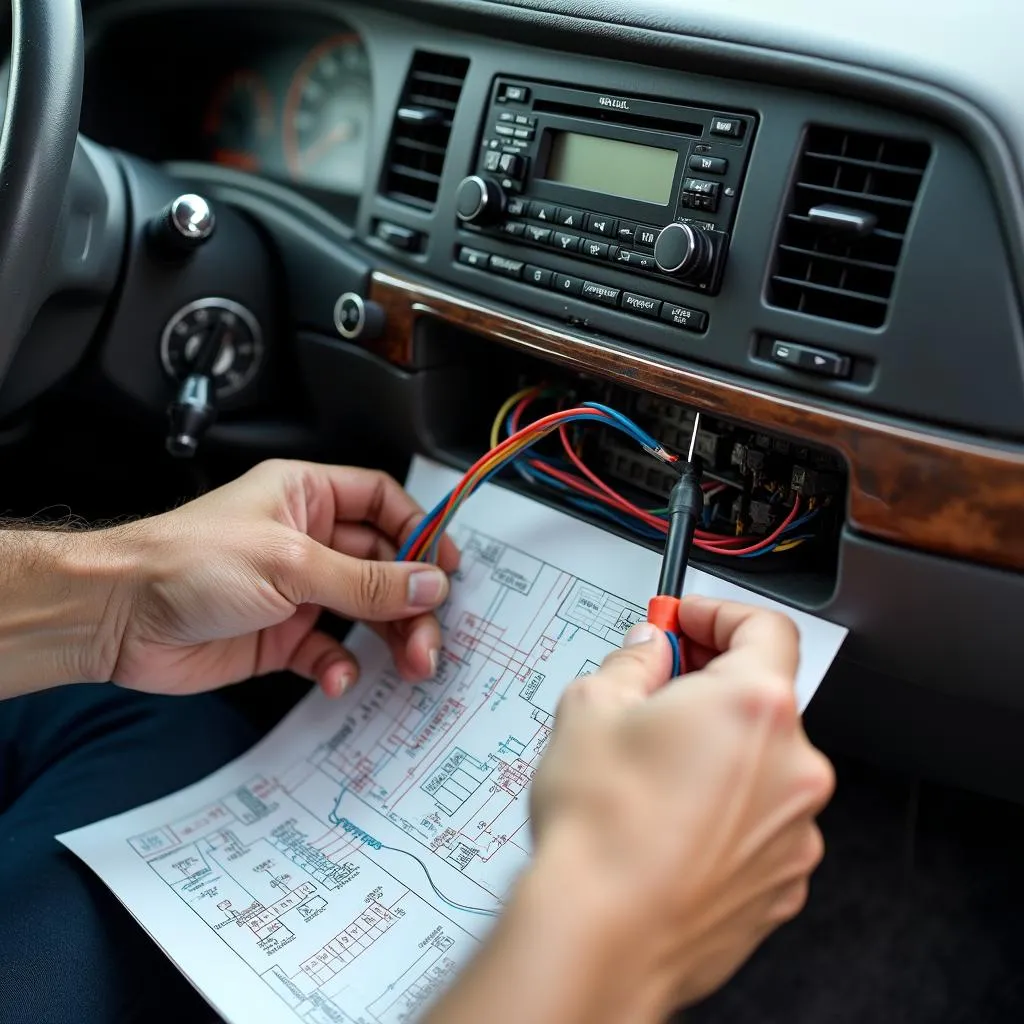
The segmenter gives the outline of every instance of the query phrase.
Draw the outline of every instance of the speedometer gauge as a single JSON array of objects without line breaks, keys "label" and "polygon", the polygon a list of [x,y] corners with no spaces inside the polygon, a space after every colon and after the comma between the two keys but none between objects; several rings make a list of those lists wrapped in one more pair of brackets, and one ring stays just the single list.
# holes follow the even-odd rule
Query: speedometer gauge
[{"label": "speedometer gauge", "polygon": [[362,190],[367,159],[372,100],[369,66],[365,51],[356,35],[344,34],[326,40],[309,53],[296,72],[289,89],[284,110],[284,152],[289,173],[297,181],[335,191],[356,193]]}]

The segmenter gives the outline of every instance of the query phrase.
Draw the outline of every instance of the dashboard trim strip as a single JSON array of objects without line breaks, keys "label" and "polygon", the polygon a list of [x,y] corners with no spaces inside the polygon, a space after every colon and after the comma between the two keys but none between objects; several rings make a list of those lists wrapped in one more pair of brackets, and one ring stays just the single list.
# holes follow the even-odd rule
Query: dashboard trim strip
[{"label": "dashboard trim strip", "polygon": [[684,403],[709,414],[734,419],[831,448],[845,457],[850,469],[848,524],[863,533],[897,544],[949,556],[1024,571],[1024,531],[1020,527],[1024,505],[1024,450],[990,447],[828,408],[812,402],[763,392],[747,384],[724,380],[607,339],[577,336],[562,328],[531,321],[497,307],[488,308],[467,297],[387,272],[373,273],[370,298],[385,309],[387,326],[382,336],[370,345],[377,354],[400,367],[413,368],[416,320],[426,316],[483,335],[491,340]]}]

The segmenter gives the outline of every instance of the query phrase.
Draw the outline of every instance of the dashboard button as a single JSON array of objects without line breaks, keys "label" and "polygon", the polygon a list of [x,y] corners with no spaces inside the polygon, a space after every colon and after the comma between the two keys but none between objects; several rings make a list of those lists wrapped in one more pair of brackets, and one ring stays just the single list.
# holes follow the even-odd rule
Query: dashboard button
[{"label": "dashboard button", "polygon": [[583,211],[571,208],[559,208],[556,221],[560,226],[570,228],[577,230],[582,230],[585,215]]},{"label": "dashboard button", "polygon": [[618,264],[635,265],[639,259],[640,254],[634,251],[623,248],[619,248],[614,251],[614,255],[610,252],[609,257],[611,261]]},{"label": "dashboard button", "polygon": [[501,231],[505,234],[514,237],[522,237],[527,226],[521,222],[513,221],[506,221],[501,226]]},{"label": "dashboard button", "polygon": [[[524,114],[514,115],[515,124],[521,126],[527,126],[532,127],[532,118]],[[509,116],[513,116],[510,113]]]},{"label": "dashboard button", "polygon": [[500,124],[495,126],[494,130],[497,135],[505,137],[514,137],[515,130],[512,126]]},{"label": "dashboard button", "polygon": [[605,237],[612,238],[616,237],[618,221],[603,214],[588,213],[586,223],[586,230],[593,234],[599,235]]},{"label": "dashboard button", "polygon": [[524,103],[529,100],[530,92],[527,87],[518,85],[511,85],[505,84],[498,98],[507,102]]},{"label": "dashboard button", "polygon": [[850,362],[849,358],[830,351],[817,349],[802,345],[776,340],[773,344],[771,354],[773,361],[795,367],[795,368],[820,375],[838,378],[847,378],[850,372]]},{"label": "dashboard button", "polygon": [[551,244],[554,248],[561,251],[570,252],[579,252],[581,240],[580,236],[562,232],[554,232]]},{"label": "dashboard button", "polygon": [[689,157],[688,165],[689,169],[694,171],[719,175],[726,174],[728,167],[728,159],[717,157],[706,156],[699,154],[694,154]]},{"label": "dashboard button", "polygon": [[710,134],[738,139],[743,136],[745,125],[743,121],[737,118],[719,117],[713,117],[710,128]]},{"label": "dashboard button", "polygon": [[490,255],[489,266],[490,271],[496,274],[516,279],[520,278],[523,270],[524,264],[523,262],[496,255]]},{"label": "dashboard button", "polygon": [[535,136],[535,130],[531,128],[516,127],[514,130],[514,138],[520,140],[524,140],[531,141]]},{"label": "dashboard button", "polygon": [[423,238],[421,233],[404,226],[381,220],[377,225],[375,234],[378,239],[393,248],[411,252],[419,252],[423,247]]},{"label": "dashboard button", "polygon": [[552,236],[552,229],[530,224],[526,226],[526,238],[537,244],[549,244]]},{"label": "dashboard button", "polygon": [[499,122],[511,123],[515,121],[515,115],[510,111],[503,111],[499,113],[498,118]]},{"label": "dashboard button", "polygon": [[707,313],[674,304],[665,302],[661,312],[661,319],[684,329],[698,332],[704,330],[707,320]]},{"label": "dashboard button", "polygon": [[553,290],[564,293],[574,295],[579,295],[582,290],[584,282],[579,278],[567,275],[555,274],[553,282]]},{"label": "dashboard button", "polygon": [[599,283],[587,281],[582,286],[581,294],[584,299],[600,304],[610,306],[617,306],[621,290]]},{"label": "dashboard button", "polygon": [[625,292],[622,297],[621,305],[623,309],[633,313],[654,318],[658,318],[661,312],[662,301],[635,293]]},{"label": "dashboard button", "polygon": [[523,280],[532,285],[543,288],[548,288],[552,287],[554,275],[552,271],[533,265],[527,265],[524,271]]},{"label": "dashboard button", "polygon": [[489,150],[485,153],[484,160],[484,170],[490,172],[494,172],[498,170],[502,156],[501,152],[497,150]]},{"label": "dashboard button", "polygon": [[557,207],[553,204],[535,201],[530,203],[529,212],[530,218],[536,220],[547,223],[556,223]]},{"label": "dashboard button", "polygon": [[621,222],[616,231],[615,236],[619,242],[625,245],[630,246],[634,244],[635,238],[636,224],[625,222]]},{"label": "dashboard button", "polygon": [[501,173],[514,178],[521,176],[523,169],[523,161],[521,157],[515,154],[503,153],[499,155],[499,163],[498,168]]},{"label": "dashboard button", "polygon": [[525,216],[528,210],[529,202],[522,197],[511,197],[507,200],[506,209],[507,214],[514,217]]},{"label": "dashboard button", "polygon": [[609,243],[598,241],[591,239],[584,239],[581,250],[583,254],[589,257],[603,260],[607,258],[609,250]]},{"label": "dashboard button", "polygon": [[655,271],[659,269],[657,263],[653,254],[641,253],[634,253],[634,259],[631,264],[638,269],[646,271]]},{"label": "dashboard button", "polygon": [[460,249],[458,257],[460,263],[485,270],[488,266],[490,254],[484,251],[464,246]]},{"label": "dashboard button", "polygon": [[635,232],[635,244],[638,248],[653,249],[659,233],[659,229],[645,226],[638,226]]}]

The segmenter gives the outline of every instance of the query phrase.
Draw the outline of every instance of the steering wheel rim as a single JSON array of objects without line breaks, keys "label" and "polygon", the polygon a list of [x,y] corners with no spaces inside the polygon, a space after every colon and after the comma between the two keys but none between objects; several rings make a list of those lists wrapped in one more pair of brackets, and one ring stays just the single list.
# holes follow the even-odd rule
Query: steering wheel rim
[{"label": "steering wheel rim", "polygon": [[41,297],[39,284],[44,275],[69,178],[78,133],[84,70],[84,49],[80,0],[12,0],[11,70],[6,117],[0,136],[0,381],[1,385],[18,345],[36,315]]}]

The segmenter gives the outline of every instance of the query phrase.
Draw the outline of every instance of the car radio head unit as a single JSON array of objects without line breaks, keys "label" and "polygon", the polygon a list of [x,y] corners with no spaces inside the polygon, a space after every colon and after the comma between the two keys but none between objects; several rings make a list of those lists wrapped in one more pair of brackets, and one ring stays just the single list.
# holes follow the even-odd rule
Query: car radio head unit
[{"label": "car radio head unit", "polygon": [[499,78],[494,83],[487,109],[475,172],[461,182],[455,199],[460,225],[588,261],[614,265],[615,269],[658,277],[710,295],[717,291],[728,250],[730,233],[756,125],[754,116]]}]

